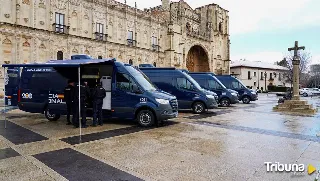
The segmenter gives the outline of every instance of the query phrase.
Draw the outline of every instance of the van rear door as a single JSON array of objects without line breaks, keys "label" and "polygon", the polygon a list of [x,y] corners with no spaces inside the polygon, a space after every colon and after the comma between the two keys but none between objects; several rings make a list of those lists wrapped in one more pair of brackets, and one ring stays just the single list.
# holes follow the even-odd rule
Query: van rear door
[{"label": "van rear door", "polygon": [[16,67],[18,68],[14,68],[8,69],[7,70],[5,81],[5,96],[6,94],[5,104],[9,106],[17,106],[18,102],[18,93],[20,78],[20,68]]},{"label": "van rear door", "polygon": [[44,109],[48,102],[48,92],[51,86],[52,86],[50,78],[50,74],[53,70],[50,68],[24,68],[21,76],[20,93],[21,98],[22,110],[24,110],[28,112],[37,113],[42,113]]}]

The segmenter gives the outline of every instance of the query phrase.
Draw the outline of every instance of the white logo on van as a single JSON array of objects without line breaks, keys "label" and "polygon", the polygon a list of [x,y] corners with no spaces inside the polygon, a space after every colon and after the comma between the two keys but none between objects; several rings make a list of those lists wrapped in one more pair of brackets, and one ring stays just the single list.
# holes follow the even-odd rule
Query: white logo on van
[{"label": "white logo on van", "polygon": [[60,94],[49,94],[49,95],[48,99],[50,104],[63,104],[64,102],[63,101],[64,95]]},{"label": "white logo on van", "polygon": [[22,98],[27,99],[32,99],[32,93],[22,93]]},{"label": "white logo on van", "polygon": [[7,85],[8,85],[9,81],[9,77],[8,74],[6,74],[4,80],[4,84]]},{"label": "white logo on van", "polygon": [[140,98],[140,102],[144,103],[147,102],[147,98]]}]

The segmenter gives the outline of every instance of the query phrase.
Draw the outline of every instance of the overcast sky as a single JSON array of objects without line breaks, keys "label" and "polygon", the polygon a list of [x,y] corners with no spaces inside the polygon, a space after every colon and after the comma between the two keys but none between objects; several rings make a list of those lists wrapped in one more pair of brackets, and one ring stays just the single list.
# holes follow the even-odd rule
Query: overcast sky
[{"label": "overcast sky", "polygon": [[[184,0],[193,8],[208,4],[215,3],[228,10],[229,10],[230,22],[231,56],[231,60],[237,60],[241,58],[246,58],[247,60],[258,61],[273,62],[281,60],[287,52],[287,48],[293,46],[296,39],[300,45],[305,46],[307,51],[311,53],[313,57],[312,63],[320,63],[320,0]],[[161,4],[161,0],[127,0],[127,4],[133,6],[136,1],[139,9],[153,7]]]}]

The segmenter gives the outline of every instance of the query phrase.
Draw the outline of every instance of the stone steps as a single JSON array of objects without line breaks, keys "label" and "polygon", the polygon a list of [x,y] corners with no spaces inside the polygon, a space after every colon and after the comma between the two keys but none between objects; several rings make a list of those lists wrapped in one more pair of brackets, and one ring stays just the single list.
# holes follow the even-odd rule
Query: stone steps
[{"label": "stone steps", "polygon": [[293,104],[291,105],[279,105],[278,108],[289,108],[293,109],[297,108],[306,109],[312,109],[312,106],[310,105],[305,105]]},{"label": "stone steps", "polygon": [[315,114],[317,111],[317,109],[314,109],[312,106],[312,105],[307,104],[307,101],[303,100],[287,100],[282,104],[280,104],[274,107],[273,109],[274,111],[287,112],[291,112],[301,114]]}]

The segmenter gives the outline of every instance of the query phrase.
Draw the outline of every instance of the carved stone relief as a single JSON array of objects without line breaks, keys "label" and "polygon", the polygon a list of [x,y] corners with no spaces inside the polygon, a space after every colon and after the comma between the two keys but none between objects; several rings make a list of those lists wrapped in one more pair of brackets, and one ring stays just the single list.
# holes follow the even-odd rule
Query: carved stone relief
[{"label": "carved stone relief", "polygon": [[45,1],[44,0],[40,0],[39,5],[38,7],[41,8],[46,9]]},{"label": "carved stone relief", "polygon": [[30,0],[22,0],[22,3],[28,5],[30,5]]},{"label": "carved stone relief", "polygon": [[2,44],[11,45],[13,43],[6,37],[2,42]]}]

